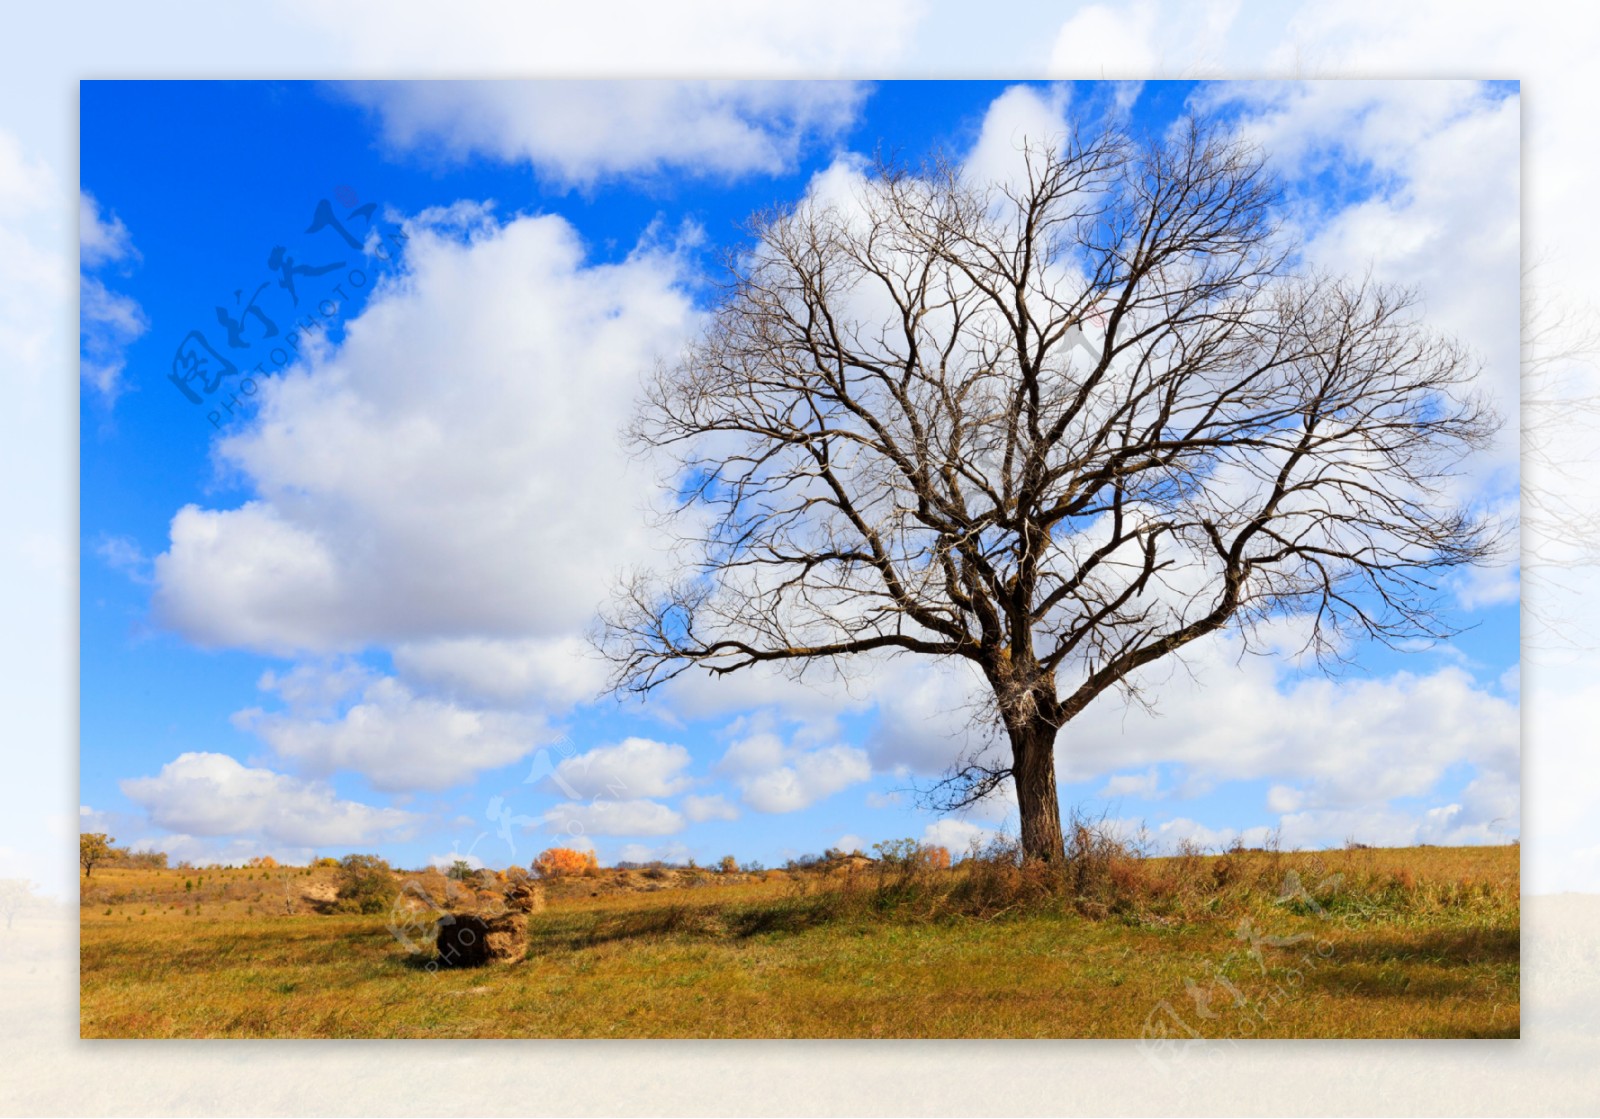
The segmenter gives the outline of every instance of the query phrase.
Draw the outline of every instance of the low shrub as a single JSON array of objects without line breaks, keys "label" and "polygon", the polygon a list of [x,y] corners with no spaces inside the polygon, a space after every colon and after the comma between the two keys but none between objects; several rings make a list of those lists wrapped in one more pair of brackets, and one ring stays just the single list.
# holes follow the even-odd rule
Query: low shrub
[{"label": "low shrub", "polygon": [[388,910],[397,889],[397,884],[389,864],[377,855],[352,854],[340,859],[337,892],[331,907],[336,912],[380,913]]},{"label": "low shrub", "polygon": [[599,870],[597,859],[593,851],[581,851],[568,848],[550,848],[541,853],[533,862],[531,869],[542,878],[555,878],[592,875]]}]

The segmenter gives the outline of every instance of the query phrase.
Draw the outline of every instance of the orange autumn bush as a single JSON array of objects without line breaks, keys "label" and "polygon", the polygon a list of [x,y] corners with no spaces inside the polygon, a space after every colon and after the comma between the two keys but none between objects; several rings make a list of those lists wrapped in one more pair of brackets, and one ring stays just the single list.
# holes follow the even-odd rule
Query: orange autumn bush
[{"label": "orange autumn bush", "polygon": [[551,848],[542,852],[532,863],[532,870],[542,878],[552,878],[593,874],[598,868],[597,856],[591,851],[581,851],[568,848]]}]

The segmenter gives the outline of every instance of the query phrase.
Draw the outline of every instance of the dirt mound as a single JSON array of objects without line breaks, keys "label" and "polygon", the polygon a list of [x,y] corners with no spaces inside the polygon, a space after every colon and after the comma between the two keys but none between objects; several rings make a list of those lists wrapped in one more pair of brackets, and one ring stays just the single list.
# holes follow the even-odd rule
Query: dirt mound
[{"label": "dirt mound", "polygon": [[522,960],[526,954],[528,943],[526,913],[509,911],[491,916],[482,916],[470,914],[447,914],[439,920],[436,942],[439,964],[448,967],[474,967],[492,963],[512,963]]},{"label": "dirt mound", "polygon": [[310,881],[301,885],[298,892],[299,900],[314,910],[323,913],[331,912],[338,899],[338,884],[333,881]]},{"label": "dirt mound", "polygon": [[850,855],[830,861],[827,868],[830,874],[839,874],[850,875],[869,870],[878,866],[878,860],[860,855]]}]

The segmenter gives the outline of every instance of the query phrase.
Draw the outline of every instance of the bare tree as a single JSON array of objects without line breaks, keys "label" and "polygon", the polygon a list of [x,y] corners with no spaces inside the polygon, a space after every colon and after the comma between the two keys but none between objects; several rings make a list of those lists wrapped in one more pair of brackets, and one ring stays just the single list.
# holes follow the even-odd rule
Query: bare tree
[{"label": "bare tree", "polygon": [[812,199],[752,219],[753,246],[732,260],[732,281],[703,336],[652,379],[631,434],[642,451],[670,456],[686,558],[681,571],[629,576],[604,619],[600,642],[615,666],[614,689],[645,693],[693,666],[720,676],[770,662],[801,674],[811,665],[904,654],[966,658],[983,676],[1007,750],[959,757],[941,786],[947,806],[965,805],[1013,782],[1027,858],[1058,861],[1064,854],[1054,755],[1060,730],[1108,688],[1136,695],[1136,671],[1230,625],[1252,640],[1261,621],[1299,615],[1321,664],[1338,658],[1353,635],[1389,642],[1444,635],[1436,601],[1441,573],[1487,556],[1494,529],[1447,497],[1453,470],[1499,423],[1473,391],[1474,359],[1420,324],[1412,292],[1306,272],[1276,225],[1277,190],[1258,155],[1205,122],[1190,122],[1164,140],[1137,142],[1114,131],[1026,149],[1015,181],[979,184],[945,160],[915,171],[881,163],[850,199]]},{"label": "bare tree", "polygon": [[1545,280],[1538,265],[1523,272],[1522,381],[1523,538],[1522,577],[1530,592],[1524,604],[1527,642],[1577,649],[1589,645],[1593,637],[1572,621],[1572,611],[1561,606],[1575,594],[1575,572],[1600,564],[1600,509],[1595,508],[1594,480],[1600,448],[1596,440],[1600,401],[1596,394],[1596,359],[1600,354],[1600,317],[1593,308],[1566,299]]}]

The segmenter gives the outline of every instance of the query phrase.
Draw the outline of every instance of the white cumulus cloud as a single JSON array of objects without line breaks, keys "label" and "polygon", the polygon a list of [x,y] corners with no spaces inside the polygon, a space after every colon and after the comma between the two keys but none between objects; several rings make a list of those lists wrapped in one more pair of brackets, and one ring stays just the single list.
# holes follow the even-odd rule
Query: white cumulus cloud
[{"label": "white cumulus cloud", "polygon": [[447,20],[436,19],[437,10],[422,0],[362,0],[340,5],[291,0],[291,10],[308,23],[316,39],[330,41],[355,72],[373,74],[402,73],[444,79],[465,72],[592,78],[597,75],[659,74],[793,77],[882,71],[909,45],[924,8],[914,0],[889,0],[868,5],[846,0],[817,0],[801,5],[752,5],[742,0],[699,0],[691,10],[644,0],[620,0],[603,8],[578,5],[507,6],[494,0],[456,0]]},{"label": "white cumulus cloud", "polygon": [[685,823],[683,815],[659,802],[646,799],[598,800],[586,803],[566,803],[558,805],[544,814],[541,820],[547,831],[574,837],[589,835],[630,837],[673,834],[683,830]]},{"label": "white cumulus cloud", "polygon": [[690,795],[683,798],[682,807],[684,814],[693,822],[704,822],[710,820],[721,820],[730,821],[738,819],[740,815],[736,807],[727,801],[725,797],[719,794],[711,795]]},{"label": "white cumulus cloud", "polygon": [[[652,471],[623,454],[617,438],[656,355],[679,345],[695,320],[674,251],[647,244],[617,263],[589,264],[573,227],[555,215],[498,221],[479,207],[459,207],[411,221],[404,277],[376,290],[341,347],[262,383],[258,419],[218,445],[218,454],[258,495],[235,508],[185,507],[172,519],[169,548],[155,560],[157,615],[196,643],[285,654],[416,643],[400,655],[402,668],[504,695],[535,681],[542,664],[559,648],[435,643],[477,638],[487,641],[561,640],[582,633],[621,568],[655,554],[661,543],[640,514],[656,494]],[[581,682],[571,673],[555,690],[570,696]]]},{"label": "white cumulus cloud", "polygon": [[960,859],[975,848],[980,849],[995,839],[999,833],[993,829],[960,818],[944,818],[925,826],[921,841],[927,845],[945,847],[954,859]]},{"label": "white cumulus cloud", "polygon": [[751,173],[775,174],[790,168],[806,145],[831,138],[851,123],[867,90],[853,82],[643,81],[447,81],[352,83],[344,88],[353,99],[374,109],[381,120],[384,140],[394,148],[460,159],[476,153],[509,162],[527,162],[560,183],[587,185],[603,177],[665,171],[729,178]]},{"label": "white cumulus cloud", "polygon": [[135,261],[139,257],[127,228],[116,215],[102,216],[96,200],[88,193],[80,192],[79,218],[80,296],[79,312],[81,376],[108,404],[123,391],[122,374],[126,364],[126,349],[149,329],[148,319],[137,300],[112,290],[100,279],[87,273],[106,264]]},{"label": "white cumulus cloud", "polygon": [[801,751],[781,746],[775,753],[771,748],[770,736],[758,736],[754,739],[737,741],[724,757],[723,768],[738,774],[735,778],[743,802],[757,811],[765,813],[787,813],[800,810],[871,777],[871,765],[866,751],[842,744]]},{"label": "white cumulus cloud", "polygon": [[583,798],[600,797],[621,800],[670,796],[686,789],[690,782],[683,772],[691,762],[690,754],[684,746],[631,736],[618,744],[601,746],[565,759],[557,765],[554,780],[557,785]]},{"label": "white cumulus cloud", "polygon": [[1025,185],[1028,151],[1059,150],[1070,129],[1066,112],[1069,99],[1068,87],[1061,85],[1041,89],[1035,86],[1019,85],[1007,89],[989,105],[977,140],[963,163],[963,172],[975,184],[1005,183],[1017,190]]},{"label": "white cumulus cloud", "polygon": [[435,697],[419,695],[393,677],[374,677],[342,712],[319,716],[301,710],[267,711],[258,707],[239,711],[233,718],[235,725],[260,737],[278,756],[317,776],[348,770],[362,774],[374,788],[387,791],[441,790],[471,779],[481,772],[506,766],[532,753],[550,735],[542,719],[521,713],[473,708]]},{"label": "white cumulus cloud", "polygon": [[147,331],[149,323],[140,305],[130,297],[113,291],[97,278],[83,275],[80,282],[81,375],[86,382],[107,400],[113,400],[123,391],[122,374],[126,366],[126,349]]},{"label": "white cumulus cloud", "polygon": [[113,214],[102,216],[98,202],[89,192],[79,192],[79,253],[81,266],[88,268],[138,257],[130,232],[120,218]]},{"label": "white cumulus cloud", "polygon": [[291,846],[351,845],[404,838],[418,823],[414,814],[392,808],[381,808],[339,798],[327,784],[246,766],[227,755],[205,752],[188,752],[167,763],[156,776],[125,779],[119,783],[123,794],[146,811],[152,824],[182,835],[205,837],[252,836]]},{"label": "white cumulus cloud", "polygon": [[586,641],[573,637],[503,639],[476,637],[445,638],[400,644],[390,651],[397,671],[404,677],[437,692],[486,703],[513,705],[534,702],[550,710],[562,710],[595,697],[605,684],[606,668]]},{"label": "white cumulus cloud", "polygon": [[1158,771],[1154,767],[1138,773],[1113,774],[1096,795],[1105,798],[1113,798],[1127,796],[1147,798],[1157,796],[1160,784]]}]

